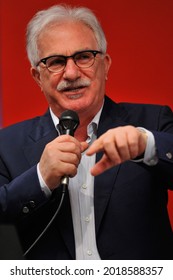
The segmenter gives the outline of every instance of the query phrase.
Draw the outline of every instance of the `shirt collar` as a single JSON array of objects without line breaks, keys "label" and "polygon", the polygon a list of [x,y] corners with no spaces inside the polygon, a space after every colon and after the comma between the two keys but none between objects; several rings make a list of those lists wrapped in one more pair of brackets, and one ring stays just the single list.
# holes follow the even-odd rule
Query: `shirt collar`
[{"label": "shirt collar", "polygon": [[[90,142],[93,136],[93,133],[96,137],[96,133],[100,117],[103,107],[103,104],[101,108],[102,109],[100,109],[90,123],[88,124],[87,129],[87,133],[88,137],[87,142]],[[53,112],[51,108],[49,108],[51,117],[57,131],[57,126],[59,123],[59,119]]]}]

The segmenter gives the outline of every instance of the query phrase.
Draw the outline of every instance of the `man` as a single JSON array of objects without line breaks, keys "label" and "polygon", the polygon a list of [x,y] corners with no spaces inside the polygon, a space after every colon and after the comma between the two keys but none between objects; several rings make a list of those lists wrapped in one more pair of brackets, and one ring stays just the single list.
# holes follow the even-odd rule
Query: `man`
[{"label": "man", "polygon": [[[29,59],[31,63],[31,74],[43,92],[50,108],[45,115],[12,126],[4,129],[0,132],[0,193],[1,221],[16,223],[26,259],[172,259],[172,232],[167,211],[167,189],[173,187],[173,115],[171,110],[166,106],[119,103],[114,103],[105,94],[105,85],[111,63],[111,58],[106,52],[106,40],[102,28],[92,12],[86,8],[74,8],[58,5],[37,13],[28,25],[27,34],[27,50]],[[61,114],[67,109],[77,112],[80,122],[74,136],[60,134],[58,125]],[[64,176],[69,176],[69,185],[61,206],[62,188],[61,181]],[[58,208],[58,213],[55,218],[51,220]]]}]

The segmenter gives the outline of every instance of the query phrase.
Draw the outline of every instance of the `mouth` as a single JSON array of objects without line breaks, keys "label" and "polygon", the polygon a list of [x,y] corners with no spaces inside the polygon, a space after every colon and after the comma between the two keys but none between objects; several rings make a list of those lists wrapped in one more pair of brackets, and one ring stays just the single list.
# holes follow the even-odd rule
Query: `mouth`
[{"label": "mouth", "polygon": [[67,86],[69,87],[65,87],[61,92],[61,93],[65,94],[66,97],[71,100],[76,100],[81,98],[82,96],[83,98],[84,93],[85,88],[86,90],[86,86],[76,86],[78,87],[72,86]]},{"label": "mouth", "polygon": [[71,99],[75,100],[73,99],[78,99],[82,97],[83,95],[83,89],[86,87],[70,87],[66,89],[62,92],[66,93],[67,98]]},{"label": "mouth", "polygon": [[78,86],[80,87],[68,87],[64,89],[63,88],[63,92],[77,92],[86,87],[82,86]]}]

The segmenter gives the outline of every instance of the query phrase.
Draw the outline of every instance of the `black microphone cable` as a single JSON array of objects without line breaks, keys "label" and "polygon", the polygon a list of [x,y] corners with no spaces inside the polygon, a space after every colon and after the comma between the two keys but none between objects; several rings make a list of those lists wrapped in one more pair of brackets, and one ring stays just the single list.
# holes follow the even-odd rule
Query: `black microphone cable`
[{"label": "black microphone cable", "polygon": [[[68,134],[72,136],[74,136],[74,133],[79,124],[79,118],[76,112],[75,112],[71,110],[65,110],[61,115],[59,121],[58,130],[60,133],[60,135],[64,134]],[[64,198],[66,191],[68,187],[69,181],[69,177],[67,176],[63,176],[61,180],[62,192],[60,202],[54,214],[46,226],[40,234],[31,245],[24,253],[23,256],[25,257],[32,249],[38,242],[52,224],[55,219],[57,216],[61,208]]]},{"label": "black microphone cable", "polygon": [[62,193],[60,202],[57,209],[52,217],[46,226],[41,233],[35,240],[29,248],[24,252],[23,256],[25,257],[32,249],[45,233],[51,225],[57,216],[61,208],[63,202],[67,187],[66,183],[65,185],[62,185]]}]

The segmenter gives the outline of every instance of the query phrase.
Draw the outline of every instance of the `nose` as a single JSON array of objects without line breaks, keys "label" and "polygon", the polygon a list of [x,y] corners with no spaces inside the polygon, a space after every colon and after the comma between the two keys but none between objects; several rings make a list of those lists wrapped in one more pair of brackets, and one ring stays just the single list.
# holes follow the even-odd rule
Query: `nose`
[{"label": "nose", "polygon": [[73,80],[75,80],[80,77],[80,70],[79,68],[75,63],[72,58],[69,58],[67,61],[66,66],[64,70],[64,74],[63,75],[64,79]]}]

